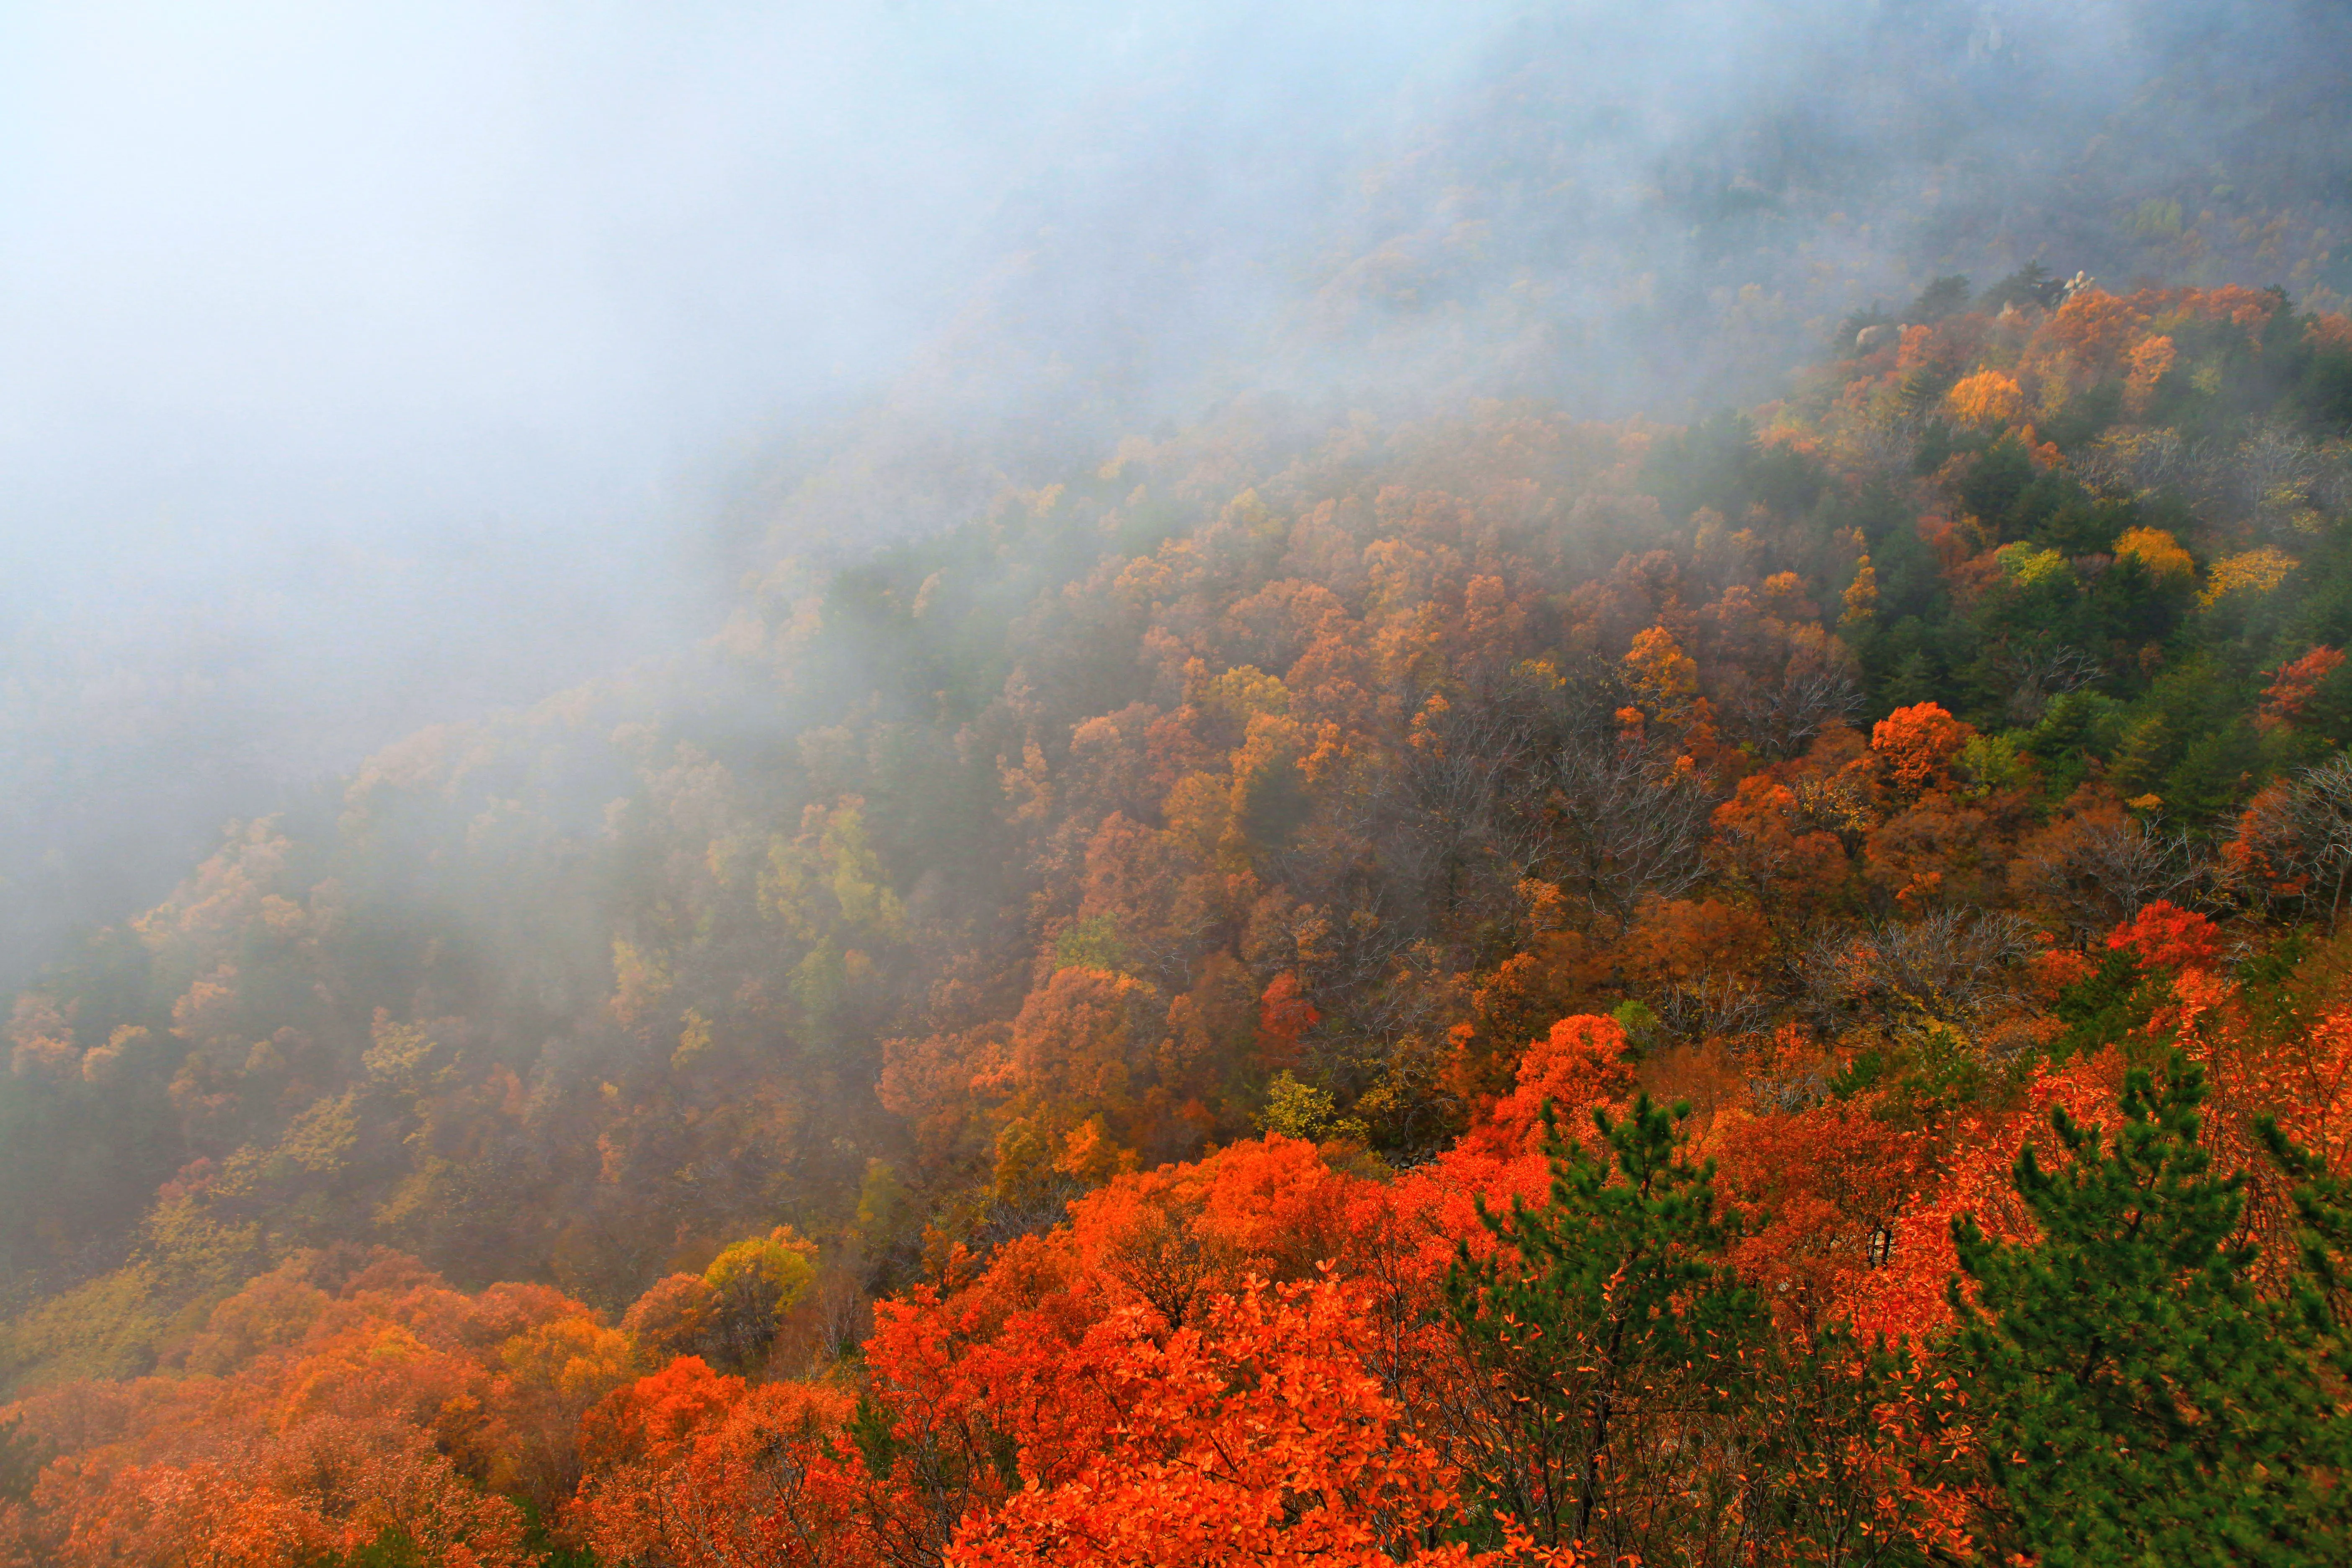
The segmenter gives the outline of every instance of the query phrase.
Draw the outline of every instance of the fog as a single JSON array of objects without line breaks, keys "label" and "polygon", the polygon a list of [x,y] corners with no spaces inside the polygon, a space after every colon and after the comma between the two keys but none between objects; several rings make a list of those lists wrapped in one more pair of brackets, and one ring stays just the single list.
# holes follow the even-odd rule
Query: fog
[{"label": "fog", "polygon": [[1236,5],[1166,16],[1097,6],[716,5],[670,9],[514,5],[77,6],[9,9],[0,35],[0,544],[8,945],[0,977],[18,975],[66,924],[117,916],[161,890],[220,825],[419,724],[527,700],[707,632],[726,573],[703,547],[710,487],[771,435],[832,420],[872,399],[968,309],[973,287],[1015,250],[1005,203],[1091,167],[1086,124],[1154,92],[1274,108],[1275,63],[1315,58],[1320,86],[1283,94],[1286,119],[1394,91],[1473,11],[1408,26],[1404,9],[1326,6],[1274,27]]},{"label": "fog", "polygon": [[[689,646],[716,627],[733,578],[764,551],[929,528],[1091,443],[1268,390],[1333,409],[1502,393],[1678,416],[1759,396],[1848,310],[1904,300],[1938,272],[2190,265],[2116,218],[2118,202],[2224,189],[2232,135],[2284,102],[2343,116],[2335,8],[2115,4],[1517,5],[20,5],[0,14],[0,980],[18,979],[75,925],[120,917],[163,891],[218,829],[425,722],[473,716]],[[2318,284],[2341,160],[2316,155],[2286,252],[2239,257],[2220,225],[2197,262],[2215,280]],[[2226,47],[2232,90],[2191,79]]]}]

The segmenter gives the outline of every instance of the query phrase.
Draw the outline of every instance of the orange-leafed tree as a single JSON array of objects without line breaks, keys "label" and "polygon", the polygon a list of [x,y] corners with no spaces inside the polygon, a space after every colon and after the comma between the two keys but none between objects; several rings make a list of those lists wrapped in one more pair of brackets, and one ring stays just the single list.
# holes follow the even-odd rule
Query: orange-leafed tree
[{"label": "orange-leafed tree", "polygon": [[2142,964],[2164,969],[2210,969],[2221,958],[2221,935],[2210,918],[2158,899],[2140,909],[2132,920],[2112,932],[2105,942],[2110,951],[2131,952]]},{"label": "orange-leafed tree", "polygon": [[2000,428],[2014,422],[2023,411],[2025,399],[2017,381],[1997,371],[1983,370],[1960,379],[1947,395],[1947,404],[1954,418],[1961,423],[1989,428]]},{"label": "orange-leafed tree", "polygon": [[1302,1039],[1322,1018],[1308,998],[1299,975],[1294,971],[1285,971],[1269,983],[1261,997],[1257,1037],[1260,1058],[1268,1066],[1286,1066],[1297,1062]]},{"label": "orange-leafed tree", "polygon": [[[1023,1470],[1033,1482],[992,1510],[969,1517],[957,1535],[952,1560],[977,1568],[1037,1564],[1318,1564],[1465,1563],[1499,1561],[1460,1545],[1433,1545],[1460,1516],[1451,1472],[1404,1421],[1402,1408],[1365,1365],[1370,1341],[1360,1300],[1336,1279],[1274,1288],[1257,1282],[1217,1304],[1202,1325],[1162,1336],[1140,1310],[1125,1310],[1097,1327],[1066,1368],[1074,1394],[1051,1438],[1056,1447],[1051,1484],[1042,1484],[1025,1450]],[[1570,1562],[1553,1554],[1527,1561]]]},{"label": "orange-leafed tree", "polygon": [[782,1382],[747,1386],[740,1379],[717,1377],[690,1359],[621,1392],[596,1411],[587,1431],[594,1458],[569,1514],[568,1532],[604,1562],[661,1563],[667,1568],[784,1568],[788,1565],[876,1568],[889,1560],[880,1552],[860,1509],[862,1474],[833,1440],[851,1414],[853,1399],[841,1390]]},{"label": "orange-leafed tree", "polygon": [[1931,701],[1899,708],[1874,727],[1871,746],[1881,758],[1891,783],[1899,790],[1915,794],[1948,782],[1950,761],[1975,733],[1973,728],[1954,717],[1939,704]]},{"label": "orange-leafed tree", "polygon": [[1075,1123],[1096,1112],[1118,1116],[1131,1110],[1148,1072],[1158,1031],[1164,1024],[1165,1003],[1149,984],[1125,973],[1076,965],[1059,970],[1026,999],[1013,1026],[1010,1053],[1013,1080],[1023,1101],[1047,1110],[1047,1121]]},{"label": "orange-leafed tree", "polygon": [[2273,730],[2292,727],[2304,716],[2324,682],[2347,661],[2340,649],[2318,646],[2299,658],[2284,663],[2273,673],[2271,684],[2265,688],[2255,721],[2258,727]]},{"label": "orange-leafed tree", "polygon": [[1623,1026],[1609,1016],[1580,1015],[1557,1021],[1541,1039],[1529,1043],[1520,1059],[1513,1090],[1486,1110],[1462,1142],[1464,1149],[1509,1160],[1539,1151],[1546,1135],[1546,1112],[1549,1106],[1559,1127],[1573,1137],[1588,1135],[1593,1109],[1618,1110],[1633,1094],[1636,1082],[1630,1045]]}]

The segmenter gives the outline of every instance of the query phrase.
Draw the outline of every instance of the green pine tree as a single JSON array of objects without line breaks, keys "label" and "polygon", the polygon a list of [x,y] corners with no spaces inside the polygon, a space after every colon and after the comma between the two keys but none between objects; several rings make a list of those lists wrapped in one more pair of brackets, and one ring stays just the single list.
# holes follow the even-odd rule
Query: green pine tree
[{"label": "green pine tree", "polygon": [[[1685,1489],[1647,1473],[1660,1447],[1678,1452],[1666,1429],[1701,1422],[1732,1397],[1743,1354],[1762,1335],[1763,1306],[1721,1259],[1728,1231],[1717,1211],[1712,1162],[1695,1165],[1685,1158],[1679,1126],[1688,1106],[1655,1107],[1644,1094],[1622,1121],[1595,1112],[1606,1158],[1550,1129],[1553,1188],[1541,1208],[1516,1200],[1507,1215],[1479,1210],[1497,1247],[1483,1258],[1463,1245],[1447,1280],[1448,1303],[1471,1360],[1486,1375],[1459,1415],[1486,1513],[1508,1513],[1545,1545],[1610,1542],[1612,1558],[1651,1531],[1649,1515],[1664,1494]],[[1727,1510],[1734,1500],[1727,1483],[1682,1499],[1704,1510]]]},{"label": "green pine tree", "polygon": [[1447,1279],[1448,1304],[1473,1373],[1444,1408],[1468,1483],[1474,1540],[1492,1545],[1507,1515],[1545,1546],[1580,1542],[1603,1561],[1688,1564],[1780,1562],[1861,1567],[1923,1562],[1925,1553],[1889,1505],[1874,1457],[1882,1413],[1899,1401],[1937,1421],[1938,1396],[1904,1353],[1864,1346],[1833,1326],[1803,1335],[1776,1331],[1763,1302],[1726,1260],[1738,1217],[1718,1208],[1714,1163],[1687,1158],[1686,1103],[1661,1109],[1643,1095],[1622,1121],[1595,1112],[1601,1152],[1561,1136],[1546,1113],[1553,1183],[1546,1204],[1480,1214],[1496,1246],[1483,1258],[1463,1246]]},{"label": "green pine tree", "polygon": [[1490,1528],[1506,1514],[1547,1546],[1582,1542],[1613,1561],[1729,1561],[1757,1521],[1738,1422],[1769,1379],[1769,1316],[1723,1258],[1734,1228],[1717,1207],[1713,1162],[1691,1163],[1680,1126],[1688,1106],[1657,1107],[1644,1094],[1623,1121],[1595,1112],[1602,1154],[1550,1129],[1551,1194],[1539,1208],[1517,1200],[1507,1215],[1479,1210],[1496,1247],[1482,1258],[1463,1246],[1446,1283],[1450,1309],[1474,1371],[1453,1411],[1474,1492],[1473,1514]]},{"label": "green pine tree", "polygon": [[2298,1236],[2301,1269],[2294,1283],[2294,1301],[2338,1381],[2337,1394],[2352,1394],[2352,1180],[2330,1173],[2322,1160],[2290,1142],[2273,1120],[2265,1118],[2258,1131],[2277,1163],[2298,1184],[2292,1196],[2303,1224]]},{"label": "green pine tree", "polygon": [[2160,1089],[2144,1069],[2128,1075],[2115,1137],[2053,1111],[2053,1127],[2071,1163],[2045,1172],[2029,1144],[2014,1166],[2013,1183],[2042,1234],[2037,1245],[1990,1242],[1967,1215],[1954,1224],[1960,1265],[1970,1289],[1951,1287],[1960,1326],[1952,1349],[1989,1466],[1988,1544],[2048,1565],[2308,1563],[2352,1562],[2352,1515],[2344,1484],[2352,1431],[2332,1398],[2319,1337],[2308,1311],[2256,1295],[2249,1276],[2256,1250],[2241,1238],[2243,1176],[2217,1177],[2197,1140],[2205,1086],[2201,1069],[2175,1051]]}]

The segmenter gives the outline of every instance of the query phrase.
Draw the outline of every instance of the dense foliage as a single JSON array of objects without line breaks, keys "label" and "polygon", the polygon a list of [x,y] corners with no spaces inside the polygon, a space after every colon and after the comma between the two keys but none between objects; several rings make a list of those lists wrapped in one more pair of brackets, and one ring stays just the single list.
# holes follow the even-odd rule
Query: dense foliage
[{"label": "dense foliage", "polygon": [[1985,293],[1941,283],[1900,322],[1853,321],[1782,403],[1692,427],[1588,423],[1513,404],[1413,426],[1251,411],[1118,451],[965,527],[845,566],[779,565],[698,656],[491,724],[420,734],[299,811],[241,826],[167,903],[107,932],[16,1004],[0,1103],[0,1247],[21,1295],[0,1345],[14,1397],[0,1460],[0,1552],[59,1562],[795,1563],[1756,1562],[2325,1560],[2344,1530],[2343,1183],[2352,1179],[2352,938],[2335,927],[2352,868],[2352,322],[2247,289],[2106,290],[2026,271]]}]

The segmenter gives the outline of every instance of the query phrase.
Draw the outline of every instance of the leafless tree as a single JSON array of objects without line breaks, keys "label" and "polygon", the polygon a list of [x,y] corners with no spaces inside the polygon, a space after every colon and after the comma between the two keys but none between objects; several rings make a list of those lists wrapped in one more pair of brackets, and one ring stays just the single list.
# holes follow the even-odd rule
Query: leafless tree
[{"label": "leafless tree", "polygon": [[1026,1236],[1045,1234],[1067,1219],[1067,1204],[1085,1193],[1085,1184],[1075,1178],[1055,1173],[1038,1183],[1019,1197],[1001,1197],[992,1202],[971,1237],[971,1246],[983,1258],[1007,1244]]},{"label": "leafless tree", "polygon": [[2234,446],[2210,441],[2189,442],[2173,431],[2127,431],[2107,436],[2077,458],[2074,468],[2086,483],[2111,495],[2130,496],[2162,490],[2175,493],[2197,510],[2242,520],[2278,513],[2283,497],[2297,497],[2305,504],[2335,513],[2352,504],[2352,457],[2340,443],[2320,443],[2293,429],[2268,424]]},{"label": "leafless tree", "polygon": [[2040,950],[2039,933],[2032,922],[2016,914],[1953,909],[1937,911],[1914,922],[1883,924],[1859,933],[1824,937],[1801,956],[1799,966],[1810,1006],[1822,1025],[1832,1025],[1851,1010],[1906,1006],[1952,1023],[1975,1026],[2018,1002],[2028,993],[2024,962]]},{"label": "leafless tree", "polygon": [[1701,854],[1714,799],[1701,774],[1682,765],[1656,743],[1631,737],[1573,738],[1545,759],[1548,805],[1553,828],[1545,854],[1547,871],[1597,912],[1626,921],[1644,893],[1674,899],[1696,885],[1703,872]]},{"label": "leafless tree", "polygon": [[821,1275],[811,1294],[811,1318],[798,1345],[802,1362],[794,1372],[814,1372],[855,1353],[870,1335],[874,1326],[872,1300],[855,1274],[845,1270],[831,1270]]},{"label": "leafless tree", "polygon": [[1646,998],[1666,1032],[1690,1039],[1718,1039],[1759,1034],[1769,1026],[1774,1008],[1772,999],[1750,984],[1732,976],[1704,973]]},{"label": "leafless tree", "polygon": [[2245,835],[2257,862],[2247,868],[2247,876],[2261,875],[2262,885],[2246,891],[2271,903],[2294,901],[2314,911],[2324,910],[2331,929],[2340,918],[2352,886],[2352,754],[2340,754],[2305,771],[2285,789],[2265,792],[2250,811]]},{"label": "leafless tree", "polygon": [[2317,444],[2307,437],[2266,425],[2236,447],[2229,464],[2233,500],[2242,516],[2256,514],[2273,506],[2282,493],[2302,497],[2320,476],[2323,467]]},{"label": "leafless tree", "polygon": [[1393,860],[1412,868],[1412,879],[1425,889],[1438,909],[1451,912],[1474,890],[1465,885],[1483,865],[1499,871],[1524,864],[1531,849],[1521,816],[1509,808],[1510,796],[1519,789],[1538,744],[1521,717],[1499,703],[1459,702],[1404,750],[1398,767],[1404,805],[1403,837],[1391,838],[1387,847]]},{"label": "leafless tree", "polygon": [[2102,438],[2074,458],[2074,468],[2084,483],[2111,495],[2126,498],[2156,490],[2200,491],[2206,467],[2200,450],[2183,439],[2176,430],[2165,429],[2115,434]]},{"label": "leafless tree", "polygon": [[1851,679],[1840,670],[1817,668],[1791,671],[1772,684],[1748,687],[1727,700],[1725,717],[1729,731],[1768,757],[1780,758],[1797,754],[1827,727],[1849,721],[1861,709],[1861,696]]},{"label": "leafless tree", "polygon": [[1864,420],[1852,434],[1856,467],[1864,475],[1897,482],[1906,475],[1916,448],[1921,420],[1914,416],[1895,413]]},{"label": "leafless tree", "polygon": [[2112,805],[2082,813],[2023,846],[2010,866],[2011,889],[2022,901],[2056,918],[2077,938],[2093,934],[2135,918],[2145,906],[2160,899],[2186,905],[2202,900],[2212,883],[2212,864],[2183,833],[2165,831],[2160,823],[2136,817]]},{"label": "leafless tree", "polygon": [[2006,705],[2010,719],[2018,725],[2030,725],[2039,720],[2053,699],[2095,684],[2107,674],[2104,662],[2084,650],[2054,643],[2041,643],[2002,651],[1995,662],[2012,687]]}]

